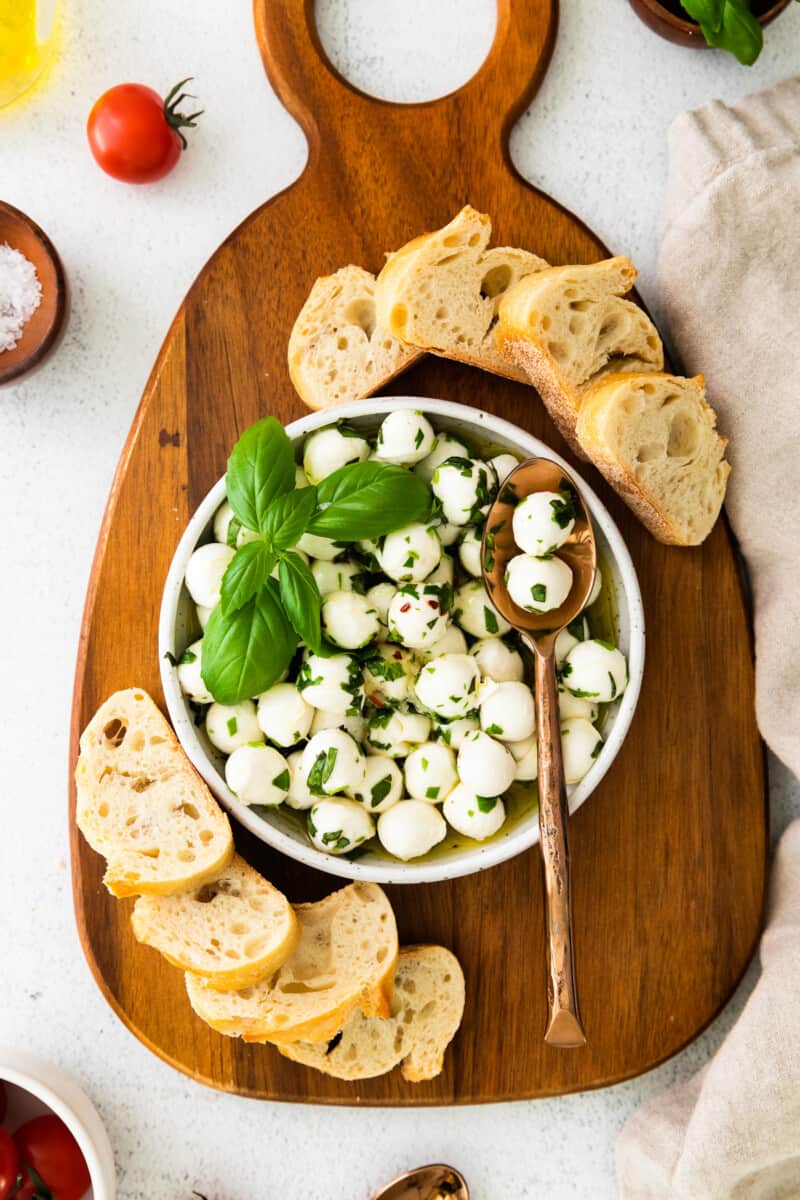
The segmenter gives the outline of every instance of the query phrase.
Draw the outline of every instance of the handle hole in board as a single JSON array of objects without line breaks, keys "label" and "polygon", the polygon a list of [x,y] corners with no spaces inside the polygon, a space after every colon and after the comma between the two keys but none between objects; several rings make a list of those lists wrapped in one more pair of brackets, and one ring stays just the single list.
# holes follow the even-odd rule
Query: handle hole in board
[{"label": "handle hole in board", "polygon": [[458,89],[476,74],[487,57],[495,37],[497,22],[497,0],[319,0],[315,0],[315,16],[320,42],[333,67],[353,86],[370,96],[404,105],[437,99]]}]

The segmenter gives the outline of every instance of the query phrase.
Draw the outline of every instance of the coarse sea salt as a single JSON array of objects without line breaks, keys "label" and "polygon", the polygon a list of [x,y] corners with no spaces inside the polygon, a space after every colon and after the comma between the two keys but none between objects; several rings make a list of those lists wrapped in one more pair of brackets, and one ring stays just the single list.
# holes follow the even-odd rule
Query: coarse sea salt
[{"label": "coarse sea salt", "polygon": [[39,306],[42,291],[35,267],[21,252],[4,243],[0,247],[0,353],[13,349],[21,336],[24,326]]}]

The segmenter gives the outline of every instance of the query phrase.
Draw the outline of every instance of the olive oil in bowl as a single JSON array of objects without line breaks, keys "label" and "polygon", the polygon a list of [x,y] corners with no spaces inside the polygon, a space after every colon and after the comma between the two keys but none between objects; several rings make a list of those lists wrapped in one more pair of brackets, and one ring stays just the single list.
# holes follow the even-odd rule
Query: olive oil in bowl
[{"label": "olive oil in bowl", "polygon": [[55,39],[55,18],[56,0],[0,0],[0,107],[9,104],[29,89],[41,75],[52,57]]}]

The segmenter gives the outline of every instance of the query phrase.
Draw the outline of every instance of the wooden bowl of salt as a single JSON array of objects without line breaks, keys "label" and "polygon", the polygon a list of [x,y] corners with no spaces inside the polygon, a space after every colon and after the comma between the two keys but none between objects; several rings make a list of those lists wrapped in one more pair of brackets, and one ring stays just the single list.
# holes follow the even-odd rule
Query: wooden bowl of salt
[{"label": "wooden bowl of salt", "polygon": [[58,343],[65,327],[68,305],[68,290],[63,266],[55,247],[41,228],[24,213],[0,200],[0,385],[9,383],[42,364]]}]

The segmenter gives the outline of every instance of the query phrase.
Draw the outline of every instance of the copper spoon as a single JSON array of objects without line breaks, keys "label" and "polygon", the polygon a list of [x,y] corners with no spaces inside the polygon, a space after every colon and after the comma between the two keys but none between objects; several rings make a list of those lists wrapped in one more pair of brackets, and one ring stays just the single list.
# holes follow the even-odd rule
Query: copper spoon
[{"label": "copper spoon", "polygon": [[450,1197],[454,1200],[469,1200],[469,1190],[463,1176],[454,1168],[441,1164],[430,1164],[405,1173],[380,1189],[370,1200],[439,1200],[440,1195]]},{"label": "copper spoon", "polygon": [[[579,1013],[573,950],[569,850],[567,832],[568,810],[563,768],[554,650],[557,636],[586,607],[596,571],[596,548],[591,523],[575,482],[559,465],[545,458],[532,458],[519,465],[504,481],[485,521],[482,549],[483,580],[497,610],[515,628],[534,657],[535,676],[540,839],[544,870],[549,967],[548,987],[549,1017],[544,1041],[563,1049],[587,1044]],[[568,540],[557,552],[573,571],[572,589],[562,607],[543,614],[531,613],[517,606],[509,595],[504,578],[508,561],[520,552],[513,539],[512,522],[514,508],[525,497],[540,490],[557,492],[567,488],[574,498],[575,526]]]}]

